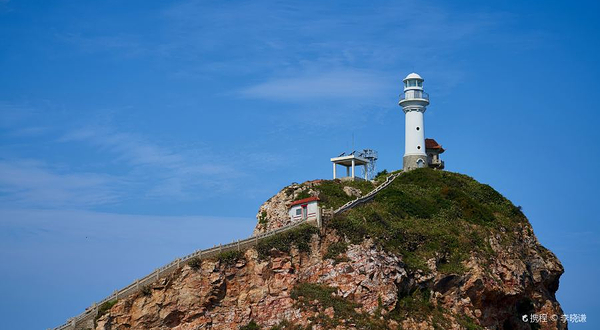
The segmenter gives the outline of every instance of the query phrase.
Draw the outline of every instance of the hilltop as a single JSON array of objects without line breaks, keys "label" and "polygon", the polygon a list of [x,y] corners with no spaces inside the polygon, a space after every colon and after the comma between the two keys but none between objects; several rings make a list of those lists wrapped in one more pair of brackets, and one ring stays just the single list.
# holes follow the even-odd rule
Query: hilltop
[{"label": "hilltop", "polygon": [[[94,324],[95,329],[419,329],[532,329],[539,325],[521,322],[522,314],[563,314],[555,296],[563,268],[556,256],[540,244],[522,210],[492,188],[465,175],[428,169],[418,169],[400,175],[369,202],[324,219],[321,228],[304,225],[261,240],[256,246],[239,252],[231,251],[206,260],[192,260],[170,275],[132,295],[103,306]],[[293,201],[309,197],[318,197],[323,208],[336,208],[374,189],[389,174],[382,174],[373,182],[361,181],[320,180],[290,185],[264,203],[259,210],[254,235],[288,225],[287,209]],[[541,325],[541,329],[565,329],[565,324],[549,320]]]}]

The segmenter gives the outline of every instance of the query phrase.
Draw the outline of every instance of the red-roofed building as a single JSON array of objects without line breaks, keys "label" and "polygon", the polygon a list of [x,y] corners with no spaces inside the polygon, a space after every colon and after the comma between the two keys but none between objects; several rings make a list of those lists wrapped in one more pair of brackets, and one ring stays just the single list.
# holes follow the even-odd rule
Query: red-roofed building
[{"label": "red-roofed building", "polygon": [[290,204],[289,215],[292,222],[302,221],[309,220],[320,221],[320,211],[318,203],[321,200],[317,197],[310,197],[308,198],[302,199],[294,202]]},{"label": "red-roofed building", "polygon": [[439,144],[438,144],[436,140],[427,138],[425,141],[426,150],[428,166],[435,169],[444,169],[445,166],[444,161],[440,160],[440,154],[446,150]]}]

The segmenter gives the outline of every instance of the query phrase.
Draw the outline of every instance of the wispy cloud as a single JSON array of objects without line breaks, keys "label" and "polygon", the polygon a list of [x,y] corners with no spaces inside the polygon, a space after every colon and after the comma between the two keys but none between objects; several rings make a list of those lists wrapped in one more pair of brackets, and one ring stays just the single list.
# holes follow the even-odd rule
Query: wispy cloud
[{"label": "wispy cloud", "polygon": [[0,159],[0,202],[5,205],[35,207],[49,207],[54,208],[67,207],[76,208],[93,206],[117,202],[121,196],[118,187],[124,183],[119,178],[105,174],[91,173],[75,173],[50,167],[46,164],[32,160],[12,160]]},{"label": "wispy cloud", "polygon": [[[91,118],[77,118],[69,122],[61,120],[47,120],[55,116],[31,107],[0,101],[1,135],[7,141],[0,146],[3,156],[0,160],[0,201],[4,206],[13,204],[23,207],[64,208],[86,209],[135,202],[146,202],[159,199],[166,203],[201,200],[210,196],[226,194],[245,195],[244,190],[254,182],[261,171],[271,171],[286,165],[287,159],[280,154],[255,146],[243,146],[220,149],[211,141],[187,143],[176,143],[177,137],[166,139],[124,129],[115,123],[115,117],[119,117],[119,111],[98,110]],[[30,153],[31,146],[43,146],[43,152]],[[239,162],[239,152],[244,154],[244,162]],[[80,156],[83,147],[85,154]]]},{"label": "wispy cloud", "polygon": [[332,72],[318,73],[309,75],[279,78],[274,78],[268,81],[243,89],[240,93],[243,97],[260,98],[283,101],[287,100],[308,102],[317,99],[349,99],[354,100],[368,98],[376,98],[382,95],[389,85],[388,77],[378,74],[356,70],[340,70]]},{"label": "wispy cloud", "polygon": [[192,191],[211,189],[215,191],[222,191],[230,189],[234,179],[244,176],[244,172],[224,161],[219,161],[214,154],[209,158],[202,156],[209,153],[204,148],[198,145],[193,148],[175,150],[173,146],[169,148],[157,144],[150,139],[141,135],[120,132],[108,127],[88,126],[84,128],[72,131],[59,138],[58,142],[82,142],[87,143],[95,147],[117,164],[125,164],[130,168],[129,175],[132,179],[139,178],[152,183],[146,190],[147,197],[164,197],[168,196],[182,198],[189,197]]},{"label": "wispy cloud", "polygon": [[292,3],[268,5],[261,1],[239,2],[216,6],[208,6],[202,1],[190,1],[173,6],[166,12],[166,25],[175,37],[162,44],[165,56],[215,57],[216,61],[207,61],[185,69],[185,75],[253,75],[255,83],[239,89],[239,96],[269,100],[305,103],[315,100],[336,100],[343,104],[348,104],[360,99],[376,104],[388,86],[400,86],[401,75],[414,68],[430,79],[436,79],[436,83],[442,90],[454,87],[463,79],[467,64],[456,60],[462,51],[479,44],[501,43],[529,43],[524,33],[516,35],[510,32],[510,23],[518,20],[510,13],[477,11],[459,13],[438,3],[403,1],[370,3],[346,8],[332,7],[319,4]]},{"label": "wispy cloud", "polygon": [[86,34],[69,32],[57,36],[64,41],[77,45],[85,51],[101,52],[106,51],[125,56],[141,55],[180,64],[170,69],[170,74],[177,77],[204,79],[208,76],[252,77],[254,83],[242,88],[234,87],[244,96],[264,99],[296,101],[303,100],[302,96],[343,100],[378,93],[380,87],[390,75],[400,79],[400,75],[414,68],[427,76],[438,78],[438,86],[451,87],[457,84],[468,64],[457,61],[461,53],[477,45],[506,45],[515,50],[532,43],[532,38],[540,35],[535,31],[522,31],[517,35],[511,32],[520,18],[511,13],[478,9],[459,11],[441,2],[388,1],[341,6],[331,6],[325,3],[245,1],[238,1],[218,4],[192,0],[168,6],[150,14],[161,28],[159,33],[144,34],[137,32],[109,34],[102,30],[90,31]]}]

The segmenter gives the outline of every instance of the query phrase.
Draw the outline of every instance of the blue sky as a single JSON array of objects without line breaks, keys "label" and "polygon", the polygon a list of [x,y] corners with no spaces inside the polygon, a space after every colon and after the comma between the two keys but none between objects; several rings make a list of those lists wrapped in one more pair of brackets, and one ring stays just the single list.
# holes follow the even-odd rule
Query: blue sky
[{"label": "blue sky", "polygon": [[541,243],[555,252],[566,268],[557,296],[566,313],[587,313],[587,324],[571,324],[572,329],[600,328],[600,290],[595,276],[600,272],[600,227],[596,215],[598,176],[598,74],[599,4],[588,2],[466,1],[450,2],[428,1],[298,1],[30,1],[0,0],[0,293],[0,317],[5,329],[38,329],[59,325],[92,303],[178,257],[196,250],[250,235],[259,205],[288,183],[331,177],[329,158],[352,148],[372,148],[379,152],[378,170],[401,168],[404,142],[403,114],[397,104],[402,78],[413,70],[421,73],[432,101],[425,116],[425,136],[436,138],[447,150],[444,156],[448,170],[465,173],[497,189],[525,210]]}]

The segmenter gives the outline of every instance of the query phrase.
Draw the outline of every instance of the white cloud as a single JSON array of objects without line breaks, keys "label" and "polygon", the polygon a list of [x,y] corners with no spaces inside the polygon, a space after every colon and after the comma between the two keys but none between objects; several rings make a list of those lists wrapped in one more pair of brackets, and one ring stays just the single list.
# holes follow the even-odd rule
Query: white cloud
[{"label": "white cloud", "polygon": [[174,149],[159,145],[144,136],[130,133],[122,133],[107,127],[87,126],[64,135],[57,141],[64,142],[84,142],[96,147],[98,151],[106,153],[103,157],[111,158],[106,154],[111,155],[114,163],[126,164],[129,170],[127,179],[145,184],[145,197],[167,197],[183,199],[190,198],[202,198],[202,192],[210,189],[211,193],[229,191],[233,186],[234,181],[247,175],[245,171],[222,155],[213,152],[208,148],[197,144],[194,148]]},{"label": "white cloud", "polygon": [[371,72],[352,70],[339,70],[337,71],[301,76],[282,78],[275,77],[270,80],[242,90],[240,94],[245,97],[269,99],[283,101],[281,100],[301,101],[305,102],[317,99],[348,99],[352,100],[369,98],[373,99],[382,95],[390,85],[388,76]]},{"label": "white cloud", "polygon": [[113,203],[119,200],[120,195],[118,187],[123,184],[121,180],[110,175],[93,173],[69,173],[51,168],[43,163],[31,160],[8,160],[2,159],[0,163],[0,201],[6,205],[22,205],[38,207],[73,207],[78,208]]}]

